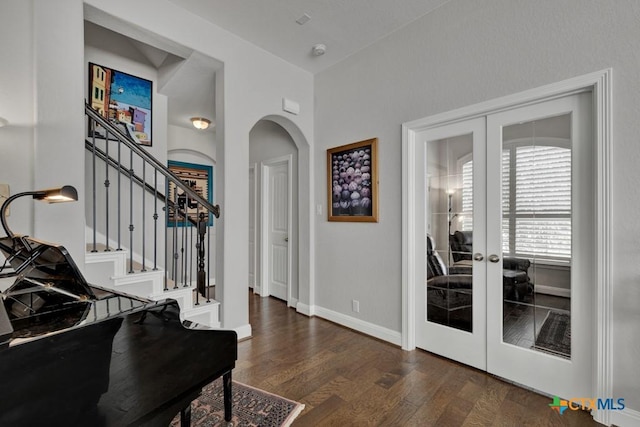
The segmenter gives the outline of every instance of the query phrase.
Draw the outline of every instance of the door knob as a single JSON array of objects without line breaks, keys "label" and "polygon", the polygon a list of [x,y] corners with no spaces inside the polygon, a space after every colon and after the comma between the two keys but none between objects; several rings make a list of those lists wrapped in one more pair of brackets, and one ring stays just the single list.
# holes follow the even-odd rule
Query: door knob
[{"label": "door knob", "polygon": [[473,257],[474,260],[477,261],[482,261],[484,258],[483,254],[479,253],[475,253]]},{"label": "door knob", "polygon": [[284,240],[286,242],[290,241],[289,240],[288,237],[285,237]]},{"label": "door knob", "polygon": [[489,262],[496,263],[500,261],[500,257],[497,255],[493,254],[488,257]]}]

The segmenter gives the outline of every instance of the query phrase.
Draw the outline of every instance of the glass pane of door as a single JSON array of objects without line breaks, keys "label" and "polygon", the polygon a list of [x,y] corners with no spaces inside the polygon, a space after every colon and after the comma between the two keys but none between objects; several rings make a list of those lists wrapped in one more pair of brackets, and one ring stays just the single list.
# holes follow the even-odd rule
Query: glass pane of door
[{"label": "glass pane of door", "polygon": [[502,205],[503,342],[565,358],[571,358],[571,267],[572,245],[572,165],[571,114],[566,114],[543,119],[514,124],[502,128]]},{"label": "glass pane of door", "polygon": [[426,312],[427,321],[473,333],[472,274],[473,210],[473,134],[468,134],[426,142],[427,185],[426,228],[427,232],[426,253],[427,253]]}]

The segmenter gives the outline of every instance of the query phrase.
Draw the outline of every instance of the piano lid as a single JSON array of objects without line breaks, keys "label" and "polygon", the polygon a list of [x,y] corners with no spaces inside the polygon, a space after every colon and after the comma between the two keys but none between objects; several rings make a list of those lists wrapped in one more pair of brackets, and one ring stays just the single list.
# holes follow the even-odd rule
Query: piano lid
[{"label": "piano lid", "polygon": [[[0,343],[19,338],[32,338],[74,327],[97,322],[128,312],[144,308],[156,303],[142,298],[102,288],[88,284],[70,255],[64,247],[24,236],[0,238],[0,247],[12,269],[10,273],[3,273],[0,277],[16,277],[15,283],[2,293],[2,304],[0,316]],[[11,326],[6,327],[8,319]]]},{"label": "piano lid", "polygon": [[96,297],[79,270],[73,259],[64,247],[35,239],[27,236],[17,236],[13,238],[8,237],[0,238],[0,249],[4,254],[13,270],[8,276],[18,276],[15,285],[21,280],[25,284],[20,288],[37,287],[50,287],[61,293],[67,293],[83,300]]}]

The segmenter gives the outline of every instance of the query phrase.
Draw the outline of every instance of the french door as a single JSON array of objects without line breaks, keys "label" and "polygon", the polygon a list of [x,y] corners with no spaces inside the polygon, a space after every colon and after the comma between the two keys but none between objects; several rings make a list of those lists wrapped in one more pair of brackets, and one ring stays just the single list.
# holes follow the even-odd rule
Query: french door
[{"label": "french door", "polygon": [[416,346],[448,357],[542,392],[567,398],[591,394],[592,346],[592,295],[594,287],[595,231],[594,214],[595,200],[594,145],[591,133],[591,93],[580,93],[429,129],[418,133],[416,151],[424,160],[416,191],[424,194],[424,203],[415,210],[424,221],[418,231],[426,236],[423,250],[424,278],[416,288]]},{"label": "french door", "polygon": [[[416,342],[417,346],[481,369],[486,369],[486,280],[487,263],[472,260],[475,253],[464,254],[464,260],[458,258],[458,252],[450,249],[450,237],[463,221],[467,224],[466,231],[472,233],[474,252],[486,246],[486,223],[485,219],[486,203],[486,119],[479,118],[428,130],[420,135],[417,150],[425,166],[424,180],[419,182],[423,187],[417,192],[426,195],[422,209],[424,221],[424,234],[423,253],[419,258],[426,260],[424,271],[424,286],[417,286],[417,329]],[[460,164],[472,160],[474,167],[472,173],[464,173]],[[461,204],[464,197],[472,197],[472,208],[465,211]],[[472,193],[462,194],[464,183],[472,186]],[[451,272],[453,265],[463,263],[462,271]]]}]

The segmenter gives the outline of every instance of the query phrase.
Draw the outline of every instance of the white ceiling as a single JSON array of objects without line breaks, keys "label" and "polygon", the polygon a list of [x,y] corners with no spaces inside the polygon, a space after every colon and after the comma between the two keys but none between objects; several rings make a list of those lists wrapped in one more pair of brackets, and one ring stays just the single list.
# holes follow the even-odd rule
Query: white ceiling
[{"label": "white ceiling", "polygon": [[[263,0],[169,0],[175,4],[186,9],[291,63],[311,72],[316,73],[333,65],[415,20],[450,0]],[[311,55],[312,46],[319,43],[326,45],[326,53],[318,57]],[[300,25],[295,21],[305,13],[311,18],[306,24]]]},{"label": "white ceiling", "polygon": [[[215,72],[220,66],[218,62],[197,52],[167,49],[166,44],[156,47],[146,41],[157,42],[157,40],[146,39],[144,35],[133,31],[128,26],[121,26],[120,22],[113,19],[107,22],[99,21],[100,25],[93,23],[97,20],[85,21],[85,45],[134,61],[149,65],[158,70],[157,91],[168,98],[168,122],[173,125],[192,129],[190,117],[204,117],[213,121],[210,131],[215,127]],[[114,66],[108,63],[99,65]],[[131,72],[125,69],[120,71]],[[107,29],[101,25],[112,28]]]},{"label": "white ceiling", "polygon": [[[209,0],[169,0],[178,6],[184,8],[295,65],[312,73],[316,73],[333,65],[390,34],[450,0]],[[168,97],[168,121],[173,125],[191,128],[190,117],[201,116],[214,121],[211,131],[215,128],[215,72],[221,65],[213,59],[149,35],[114,17],[106,16],[91,7],[85,6],[85,19],[92,24],[88,24],[86,37],[89,44],[101,45],[102,49],[109,50],[118,45],[118,54],[122,55],[123,44],[130,44],[141,55],[132,55],[131,58],[144,59],[159,71],[158,92]],[[324,55],[317,57],[311,54],[312,46],[319,43],[326,44],[327,50]],[[306,13],[311,19],[302,26],[295,22]],[[112,37],[119,37],[120,44],[104,42]],[[112,31],[121,36],[106,34]]]}]

